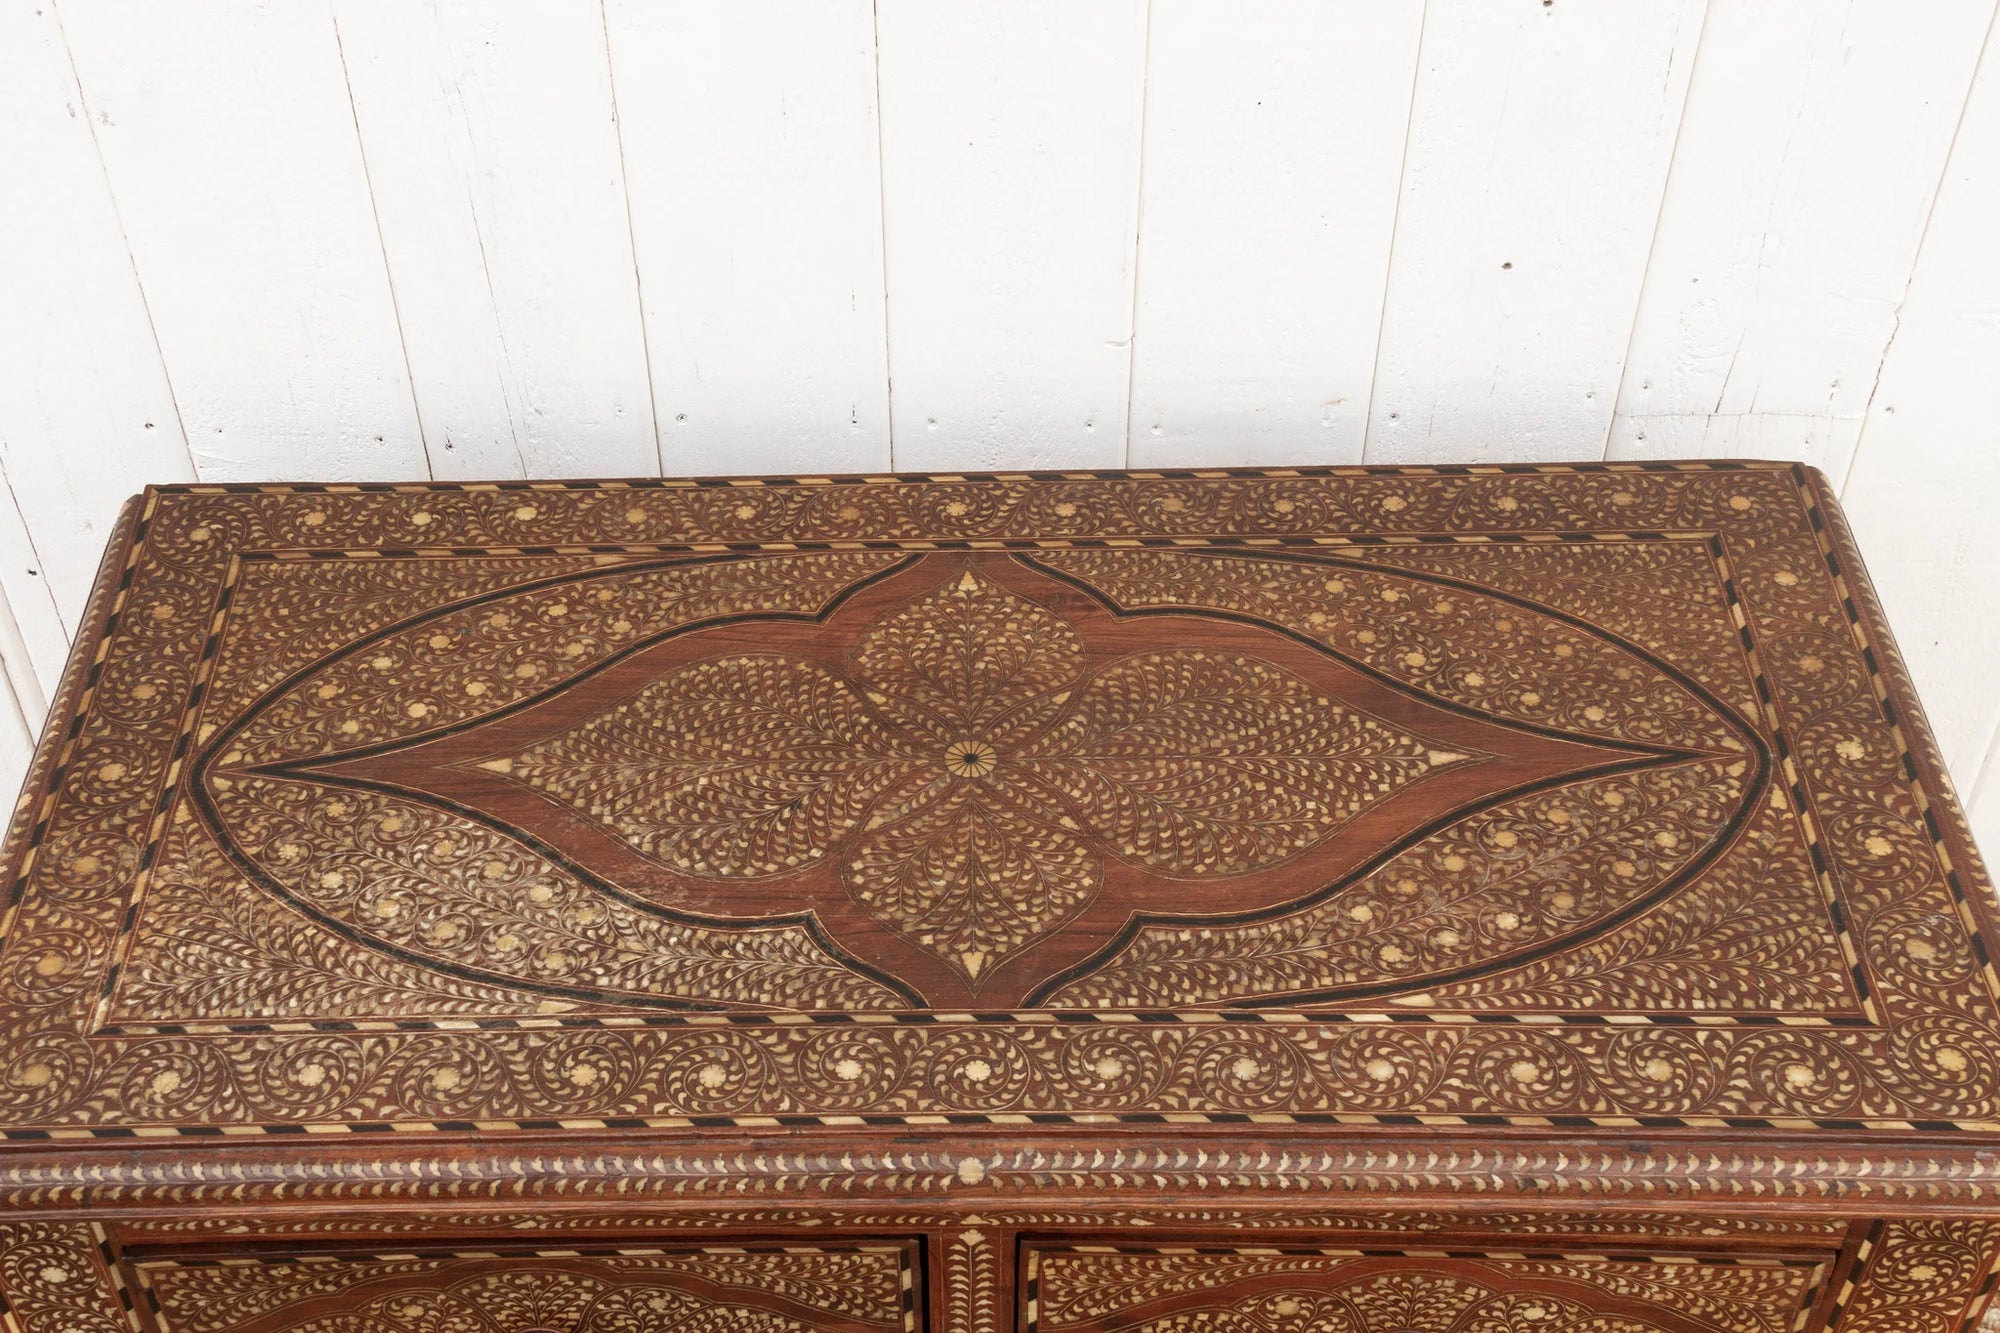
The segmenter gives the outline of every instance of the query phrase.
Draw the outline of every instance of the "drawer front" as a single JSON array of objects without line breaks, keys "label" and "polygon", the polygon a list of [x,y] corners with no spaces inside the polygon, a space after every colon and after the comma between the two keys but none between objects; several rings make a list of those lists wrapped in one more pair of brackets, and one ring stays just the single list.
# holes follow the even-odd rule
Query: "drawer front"
[{"label": "drawer front", "polygon": [[920,1305],[914,1249],[904,1242],[846,1246],[746,1246],[658,1249],[309,1255],[232,1260],[138,1260],[131,1267],[162,1333],[593,1333],[915,1333]]},{"label": "drawer front", "polygon": [[1197,1247],[1029,1246],[1026,1252],[1025,1328],[1034,1333],[1525,1333],[1794,1333],[1818,1301],[1834,1268],[1832,1258],[1530,1253]]},{"label": "drawer front", "polygon": [[[919,1211],[796,1214],[796,1231],[765,1210],[747,1234],[742,1210],[617,1215],[478,1213],[431,1216],[334,1209],[312,1216],[192,1215],[89,1223],[0,1219],[0,1325],[38,1333],[756,1333],[1437,1333],[1984,1333],[2000,1276],[2000,1219],[1731,1219],[1672,1214],[1325,1213],[1308,1208],[1225,1220],[1173,1212],[1149,1219],[1106,1207],[931,1219]],[[541,1229],[537,1241],[504,1240],[525,1224]]]}]

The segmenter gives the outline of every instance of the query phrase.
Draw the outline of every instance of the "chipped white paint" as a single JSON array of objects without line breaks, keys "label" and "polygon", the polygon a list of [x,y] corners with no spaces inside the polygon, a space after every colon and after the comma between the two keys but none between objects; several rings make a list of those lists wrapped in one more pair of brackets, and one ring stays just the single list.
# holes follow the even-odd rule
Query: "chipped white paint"
[{"label": "chipped white paint", "polygon": [[135,0],[19,0],[0,21],[0,668],[0,783],[18,777],[119,500],[145,480],[601,474],[1207,465],[1740,454],[1802,458],[1828,467],[1843,493],[1954,772],[1991,840],[2000,841],[2000,575],[1991,519],[2000,501],[2000,112],[1989,0],[1679,0],[1621,7],[1570,0],[1260,0],[1221,9],[1192,0],[834,1],[812,6],[611,0],[315,0],[164,9]]}]

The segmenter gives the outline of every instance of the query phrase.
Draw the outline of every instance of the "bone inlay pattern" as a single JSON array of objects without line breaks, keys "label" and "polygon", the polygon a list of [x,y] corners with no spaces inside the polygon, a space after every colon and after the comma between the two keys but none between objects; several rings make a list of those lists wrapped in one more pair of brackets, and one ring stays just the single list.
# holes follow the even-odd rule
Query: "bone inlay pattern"
[{"label": "bone inlay pattern", "polygon": [[1987,887],[1860,589],[1838,554],[1839,522],[1799,473],[1772,466],[721,484],[162,489],[131,513],[15,830],[1,979],[0,1116],[14,1135],[374,1126],[468,1134],[518,1126],[1073,1120],[1584,1123],[1790,1131],[2000,1126],[2000,1020],[1984,943]]},{"label": "bone inlay pattern", "polygon": [[[709,658],[667,670],[638,693],[517,754],[481,762],[606,825],[645,855],[695,879],[786,877],[841,858],[841,889],[870,916],[943,960],[967,986],[1084,911],[1101,893],[1107,857],[1183,881],[1240,876],[1286,863],[1371,806],[1440,767],[1469,760],[1344,707],[1307,681],[1259,658],[1196,648],[1128,654],[1086,676],[1087,646],[1069,621],[969,569],[872,622],[848,654],[861,678],[851,681],[802,656],[774,652]],[[1153,882],[1119,916],[1172,891]]]},{"label": "bone inlay pattern", "polygon": [[1652,1255],[1637,1260],[1602,1256],[1436,1255],[1351,1252],[1155,1252],[1082,1247],[1032,1252],[1029,1261],[1037,1298],[1028,1327],[1038,1333],[1131,1330],[1135,1333],[1284,1333],[1288,1330],[1338,1330],[1342,1333],[1755,1333],[1791,1333],[1829,1276],[1829,1262],[1805,1259],[1719,1263],[1711,1258]]},{"label": "bone inlay pattern", "polygon": [[300,1256],[285,1262],[142,1261],[132,1266],[165,1333],[440,1333],[715,1333],[746,1329],[766,1333],[915,1333],[909,1254],[898,1246],[818,1248],[493,1254]]}]

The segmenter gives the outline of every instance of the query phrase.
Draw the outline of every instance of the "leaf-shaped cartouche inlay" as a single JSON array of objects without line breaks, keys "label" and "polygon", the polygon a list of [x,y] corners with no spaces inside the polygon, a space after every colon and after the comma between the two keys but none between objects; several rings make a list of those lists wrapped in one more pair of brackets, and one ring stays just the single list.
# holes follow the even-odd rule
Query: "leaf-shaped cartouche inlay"
[{"label": "leaf-shaped cartouche inlay", "polygon": [[1070,917],[1100,890],[1106,853],[1181,878],[1240,875],[1284,862],[1409,782],[1466,759],[1356,712],[1268,661],[1193,648],[1130,654],[1086,675],[1084,641],[1061,616],[968,570],[866,628],[849,678],[802,659],[764,654],[715,658],[683,667],[572,727],[483,766],[554,798],[682,874],[719,877],[788,874],[845,849],[841,873],[862,909],[975,981],[984,969]]},{"label": "leaf-shaped cartouche inlay", "polygon": [[[649,913],[724,937],[806,927],[833,957],[930,1005],[1016,1006],[1039,995],[1116,1008],[1115,996],[1063,984],[1112,959],[1139,921],[1281,915],[1332,895],[1391,847],[1417,845],[1511,794],[1594,777],[1708,763],[1727,805],[1743,794],[1744,752],[1729,724],[1636,655],[1529,611],[1507,611],[1565,657],[1586,656],[1674,734],[1620,734],[1617,725],[1571,729],[1446,696],[1402,658],[1359,662],[1284,626],[1281,608],[1150,606],[1133,615],[1085,577],[1000,553],[936,553],[822,567],[799,555],[790,580],[776,561],[727,576],[702,566],[699,621],[638,617],[623,591],[661,573],[590,572],[505,605],[447,612],[398,632],[412,646],[328,667],[252,716],[209,780],[226,789],[233,774],[396,794],[511,845],[502,880],[459,895],[454,927],[430,928],[442,901],[390,918],[369,894],[364,858],[348,853],[337,892],[302,883],[289,862],[265,868],[273,886],[384,945],[522,984],[619,1003],[675,969],[640,964],[651,935],[627,924],[585,949],[565,917],[565,944],[464,955],[540,884],[557,883],[570,914],[601,898],[606,924]],[[393,660],[402,718],[436,724],[328,754],[346,728],[343,676]],[[1588,931],[1658,886],[1640,875],[1545,918],[1558,933]],[[533,660],[459,650],[453,616],[492,636],[559,619]],[[1578,706],[1585,722],[1637,716],[1623,698]],[[1240,603],[1276,577],[1248,558]],[[235,837],[250,859],[287,854],[269,839]],[[786,988],[759,971],[758,1003],[787,1004]],[[704,935],[698,948],[712,973],[728,952]],[[305,832],[292,831],[290,857],[318,859]],[[1524,929],[1520,950],[1553,943],[1546,930]],[[1695,831],[1677,874],[1708,842]],[[730,585],[755,593],[730,614]],[[1496,935],[1494,960],[1510,954],[1517,941]],[[1396,984],[1435,980],[1423,967]]]}]

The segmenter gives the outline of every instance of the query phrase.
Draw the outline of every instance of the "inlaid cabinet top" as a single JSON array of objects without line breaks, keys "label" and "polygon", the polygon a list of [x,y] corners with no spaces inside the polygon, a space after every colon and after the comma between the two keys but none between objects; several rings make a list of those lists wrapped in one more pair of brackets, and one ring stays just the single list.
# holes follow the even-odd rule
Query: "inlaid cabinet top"
[{"label": "inlaid cabinet top", "polygon": [[0,979],[0,1125],[17,1138],[136,1130],[782,1124],[1272,1122],[2000,1131],[2000,1014],[1985,942],[1990,894],[1838,514],[1814,475],[1785,465],[1690,465],[546,484],[159,488],[128,510],[12,832]]}]

